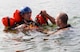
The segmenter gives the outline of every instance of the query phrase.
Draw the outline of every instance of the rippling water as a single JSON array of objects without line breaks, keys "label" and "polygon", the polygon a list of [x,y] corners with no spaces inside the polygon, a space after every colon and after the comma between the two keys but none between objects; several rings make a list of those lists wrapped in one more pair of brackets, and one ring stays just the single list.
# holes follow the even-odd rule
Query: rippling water
[{"label": "rippling water", "polygon": [[[43,0],[33,0],[35,1],[30,0],[26,0],[22,1],[24,0],[18,0],[20,1],[16,0],[15,1],[13,0],[4,0],[0,1],[0,18],[1,16],[0,20],[1,19],[3,18],[1,17],[8,16],[12,17],[13,12],[17,9],[19,9],[24,6],[30,6],[32,8],[33,14],[32,16],[33,18],[34,19],[36,15],[41,11],[39,10],[45,10],[52,16],[54,17],[58,14],[56,13],[62,12],[62,11],[67,13],[69,17],[69,23],[74,27],[70,29],[71,30],[64,33],[56,35],[52,35],[48,37],[45,35],[41,33],[34,31],[30,33],[32,36],[27,36],[22,39],[18,37],[23,36],[25,35],[23,33],[15,34],[5,33],[2,31],[4,27],[2,24],[3,23],[0,23],[1,27],[0,25],[0,34],[1,32],[0,36],[1,34],[0,39],[0,52],[14,52],[18,51],[27,52],[80,52],[80,27],[79,29],[80,23],[79,25],[80,19],[80,11],[79,13],[80,7],[79,8],[80,3],[79,0],[45,0],[47,1]],[[11,39],[15,37],[16,38],[18,38],[18,40],[13,40]],[[44,40],[44,39],[48,39],[49,40]],[[24,39],[26,38],[26,40],[22,40]]]}]

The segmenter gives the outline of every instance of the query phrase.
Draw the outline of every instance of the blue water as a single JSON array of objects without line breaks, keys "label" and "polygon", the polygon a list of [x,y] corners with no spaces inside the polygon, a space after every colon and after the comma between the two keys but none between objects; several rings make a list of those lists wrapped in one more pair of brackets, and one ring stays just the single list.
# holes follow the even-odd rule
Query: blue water
[{"label": "blue water", "polygon": [[[4,33],[3,31],[4,27],[2,23],[0,23],[1,27],[0,25],[0,36],[1,34],[0,39],[0,52],[15,52],[19,50],[20,52],[20,50],[24,52],[80,52],[80,27],[79,29],[80,25],[79,23],[80,21],[80,11],[79,13],[80,7],[79,8],[80,3],[79,0],[45,0],[47,1],[43,0],[33,0],[35,1],[29,0],[18,0],[20,1],[16,0],[15,1],[13,0],[3,0],[1,1],[0,2],[0,21],[4,16],[8,16],[12,17],[13,13],[16,9],[20,9],[22,7],[26,6],[30,6],[30,8],[31,8],[33,12],[32,14],[32,18],[35,19],[35,16],[42,10],[46,10],[48,14],[49,14],[55,18],[58,13],[60,12],[64,12],[68,14],[69,18],[69,23],[74,27],[72,28],[71,29],[71,30],[62,34],[58,35],[52,35],[48,37],[47,37],[43,34],[35,31],[31,32],[32,37],[35,37],[34,38],[34,39],[22,41],[24,40],[20,39],[19,40],[21,41],[10,40],[15,37],[16,38],[21,37],[19,36],[24,36],[21,32],[20,34],[16,34]],[[29,38],[32,38],[29,36],[27,36],[27,40]],[[45,41],[43,39],[49,39]]]}]

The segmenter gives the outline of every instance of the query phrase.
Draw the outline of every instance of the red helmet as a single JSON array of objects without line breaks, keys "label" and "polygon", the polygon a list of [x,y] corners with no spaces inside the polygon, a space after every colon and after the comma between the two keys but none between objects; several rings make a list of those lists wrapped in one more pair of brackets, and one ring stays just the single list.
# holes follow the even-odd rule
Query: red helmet
[{"label": "red helmet", "polygon": [[20,15],[20,11],[18,10],[16,10],[13,14],[14,19],[16,22],[20,22],[22,19]]},{"label": "red helmet", "polygon": [[15,24],[15,20],[12,18],[7,17],[3,17],[2,20],[3,25],[6,27],[10,26],[11,27]]}]

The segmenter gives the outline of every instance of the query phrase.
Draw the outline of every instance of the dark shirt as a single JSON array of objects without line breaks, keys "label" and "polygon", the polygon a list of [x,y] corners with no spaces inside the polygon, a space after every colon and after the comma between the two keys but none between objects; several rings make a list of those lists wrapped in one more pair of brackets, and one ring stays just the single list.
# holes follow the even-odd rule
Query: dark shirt
[{"label": "dark shirt", "polygon": [[58,28],[57,30],[63,29],[66,28],[71,27],[71,25],[69,23],[68,25],[62,28]]},{"label": "dark shirt", "polygon": [[27,21],[26,20],[22,20],[21,22],[15,24],[17,25],[26,24],[27,25],[34,24],[35,26],[39,26],[39,24],[31,20]]}]

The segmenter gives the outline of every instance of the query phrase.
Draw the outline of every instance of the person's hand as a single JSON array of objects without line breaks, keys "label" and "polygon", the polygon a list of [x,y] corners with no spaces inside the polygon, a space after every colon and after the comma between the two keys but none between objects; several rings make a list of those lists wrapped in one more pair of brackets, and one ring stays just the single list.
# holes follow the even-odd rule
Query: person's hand
[{"label": "person's hand", "polygon": [[47,14],[46,10],[41,10],[40,14],[42,15],[46,15]]},{"label": "person's hand", "polygon": [[23,31],[23,30],[26,26],[26,24],[22,24],[14,28],[15,29],[19,31]]},{"label": "person's hand", "polygon": [[14,28],[17,29],[21,29],[22,27],[22,30],[25,26],[26,28],[26,24],[22,24]]}]

